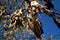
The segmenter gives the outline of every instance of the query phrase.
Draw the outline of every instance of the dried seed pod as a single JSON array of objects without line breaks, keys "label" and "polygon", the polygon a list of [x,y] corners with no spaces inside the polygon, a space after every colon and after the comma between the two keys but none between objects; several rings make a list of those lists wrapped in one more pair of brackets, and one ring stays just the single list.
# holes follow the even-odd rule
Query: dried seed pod
[{"label": "dried seed pod", "polygon": [[32,18],[28,19],[29,27],[34,33],[37,38],[41,38],[40,37],[43,32],[41,25],[43,25],[34,17],[36,16],[32,16],[30,13],[31,17]]}]

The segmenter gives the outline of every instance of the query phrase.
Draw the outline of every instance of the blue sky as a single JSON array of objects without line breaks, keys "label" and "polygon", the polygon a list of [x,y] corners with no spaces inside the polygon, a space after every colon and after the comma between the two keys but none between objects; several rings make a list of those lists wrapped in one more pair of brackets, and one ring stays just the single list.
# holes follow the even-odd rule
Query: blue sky
[{"label": "blue sky", "polygon": [[[52,34],[54,36],[55,36],[60,32],[60,30],[54,22],[52,18],[47,15],[43,13],[43,14],[40,15],[43,26],[44,34],[45,37],[47,37]],[[55,9],[59,10],[60,12],[60,3],[59,5],[60,1],[60,0],[54,0],[51,2],[53,2]],[[60,40],[60,39],[57,38],[57,37],[53,39],[55,40],[59,40]]]},{"label": "blue sky", "polygon": [[[54,22],[52,18],[47,15],[43,13],[41,14],[38,15],[38,16],[42,22],[43,28],[42,26],[44,33],[43,34],[46,38],[50,35],[53,35],[55,37],[60,31],[60,30]],[[55,9],[59,10],[60,12],[60,0],[54,0],[52,1],[55,7]],[[60,40],[60,38],[56,38],[58,37],[54,38],[54,40]],[[0,26],[1,28],[1,24]],[[1,34],[0,33],[0,35],[1,35]]]}]

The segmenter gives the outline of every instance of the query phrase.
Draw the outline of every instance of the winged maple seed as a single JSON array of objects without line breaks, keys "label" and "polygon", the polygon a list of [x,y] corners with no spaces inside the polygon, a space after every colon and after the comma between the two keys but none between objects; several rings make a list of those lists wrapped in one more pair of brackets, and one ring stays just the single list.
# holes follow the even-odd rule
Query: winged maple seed
[{"label": "winged maple seed", "polygon": [[[21,33],[24,34],[24,32],[27,32],[25,31],[29,32],[31,32],[29,33],[35,35],[36,38],[37,36],[38,40],[40,38],[41,40],[41,35],[44,33],[42,28],[42,24],[41,21],[38,20],[36,16],[39,12],[40,15],[40,13],[44,13],[48,15],[53,18],[54,22],[56,23],[59,28],[60,28],[60,19],[59,21],[57,17],[60,17],[58,16],[57,16],[52,12],[51,11],[52,8],[54,8],[54,6],[51,1],[45,0],[24,0],[25,5],[24,3],[24,5],[25,6],[19,9],[17,8],[18,9],[14,8],[16,9],[15,12],[14,12],[8,17],[8,16],[3,16],[4,18],[9,18],[10,22],[9,26],[7,23],[7,20],[4,21],[4,28],[3,28],[6,32],[5,31],[4,36],[9,36],[7,40],[13,40],[12,37],[12,35],[17,33],[18,30],[24,31]],[[3,14],[4,12],[7,13],[7,10],[2,6],[0,6],[0,16],[2,16]],[[44,6],[38,3],[41,1],[44,1],[45,2],[45,6]],[[13,2],[11,1],[16,2],[16,0],[11,0],[9,3],[10,3],[9,6],[10,4],[13,5],[11,3]],[[8,4],[8,1],[9,0],[7,0],[6,4]],[[1,2],[1,1],[0,0],[0,2]],[[14,7],[15,7],[15,6],[14,5]],[[11,8],[10,7],[10,9],[11,9]],[[7,14],[4,14],[5,15]]]}]

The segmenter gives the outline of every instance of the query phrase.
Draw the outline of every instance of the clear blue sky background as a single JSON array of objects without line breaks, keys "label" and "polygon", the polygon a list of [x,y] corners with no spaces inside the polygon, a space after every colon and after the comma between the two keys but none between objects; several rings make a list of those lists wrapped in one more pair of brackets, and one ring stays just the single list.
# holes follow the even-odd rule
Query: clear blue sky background
[{"label": "clear blue sky background", "polygon": [[[57,39],[56,35],[60,32],[60,28],[59,30],[56,24],[55,24],[52,18],[45,14],[42,14],[41,16],[40,14],[41,20],[43,24],[44,36],[47,37],[52,34],[54,37],[55,35],[55,37],[54,40],[60,40],[58,37]],[[60,12],[60,0],[54,0],[52,1],[55,7],[55,9],[59,10]]]},{"label": "clear blue sky background", "polygon": [[[47,38],[49,35],[53,35],[55,37],[54,40],[60,40],[60,38],[57,38],[56,36],[60,31],[60,30],[54,22],[52,18],[47,15],[43,13],[42,14],[38,14],[40,15],[38,16],[42,22],[43,28],[42,26],[44,33],[43,35]],[[55,9],[59,10],[60,12],[60,0],[54,0],[52,1],[55,7]],[[2,27],[0,24],[0,29]],[[0,34],[1,36],[1,31]]]}]

